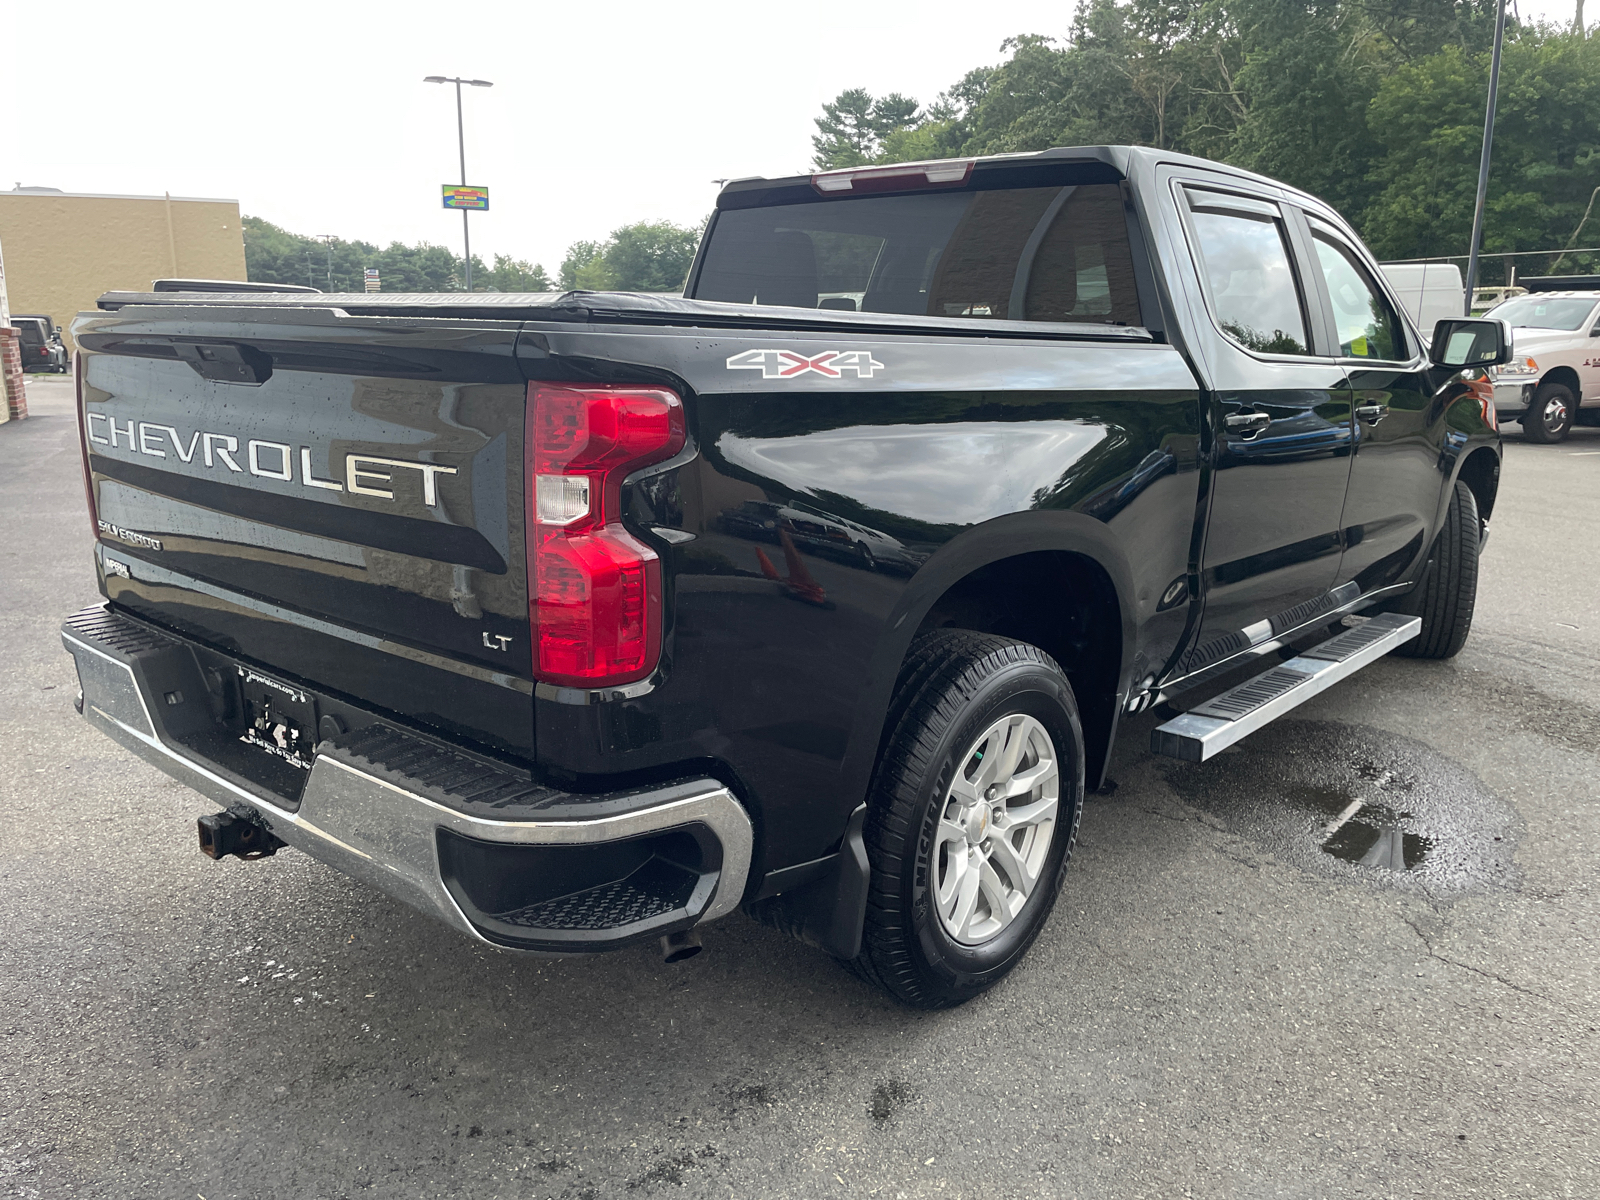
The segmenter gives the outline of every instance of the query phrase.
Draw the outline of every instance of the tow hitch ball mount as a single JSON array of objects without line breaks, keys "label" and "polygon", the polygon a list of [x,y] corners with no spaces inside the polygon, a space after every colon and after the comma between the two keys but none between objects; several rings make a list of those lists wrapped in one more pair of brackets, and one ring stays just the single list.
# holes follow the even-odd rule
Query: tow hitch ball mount
[{"label": "tow hitch ball mount", "polygon": [[200,816],[197,823],[199,847],[202,853],[217,861],[231,854],[248,862],[273,855],[286,844],[272,833],[258,813],[244,805],[236,805],[224,811]]}]

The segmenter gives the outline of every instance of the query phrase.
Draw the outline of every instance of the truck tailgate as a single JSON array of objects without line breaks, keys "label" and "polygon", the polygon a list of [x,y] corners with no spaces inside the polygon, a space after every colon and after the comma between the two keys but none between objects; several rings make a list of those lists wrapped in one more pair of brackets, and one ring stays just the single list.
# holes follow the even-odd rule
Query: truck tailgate
[{"label": "truck tailgate", "polygon": [[517,321],[351,317],[333,308],[139,307],[80,318],[73,331],[81,349],[81,404],[106,594],[114,603],[247,662],[502,752],[531,758],[533,741],[523,509],[524,380],[514,361]]}]

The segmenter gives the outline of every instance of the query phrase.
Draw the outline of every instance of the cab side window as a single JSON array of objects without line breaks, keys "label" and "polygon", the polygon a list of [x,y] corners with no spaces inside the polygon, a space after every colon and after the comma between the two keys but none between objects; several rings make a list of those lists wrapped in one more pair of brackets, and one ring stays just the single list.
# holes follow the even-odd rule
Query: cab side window
[{"label": "cab side window", "polygon": [[1217,323],[1230,339],[1249,350],[1269,354],[1306,355],[1311,354],[1303,306],[1281,217],[1273,203],[1185,188],[1200,259]]},{"label": "cab side window", "polygon": [[1406,341],[1398,315],[1349,248],[1320,222],[1311,221],[1313,246],[1330,294],[1340,357],[1400,361],[1407,360]]}]

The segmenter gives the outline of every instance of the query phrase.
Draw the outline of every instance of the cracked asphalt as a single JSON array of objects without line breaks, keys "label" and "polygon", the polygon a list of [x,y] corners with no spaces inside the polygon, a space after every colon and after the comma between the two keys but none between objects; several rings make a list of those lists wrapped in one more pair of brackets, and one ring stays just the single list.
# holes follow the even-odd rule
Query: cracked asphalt
[{"label": "cracked asphalt", "polygon": [[[1382,661],[1201,769],[1149,757],[1149,716],[1123,728],[1109,795],[1093,797],[1057,913],[1020,970],[987,998],[935,1015],[902,1010],[821,956],[737,915],[705,929],[706,954],[671,968],[647,948],[584,961],[526,961],[483,949],[292,851],[257,864],[214,864],[195,852],[193,818],[208,805],[90,730],[72,710],[75,676],[56,634],[62,616],[95,597],[68,384],[30,379],[30,420],[0,426],[0,580],[0,1132],[0,1196],[15,1197],[808,1197],[1586,1197],[1600,1193],[1600,916],[1594,879],[1600,839],[1600,588],[1600,429],[1580,429],[1561,447],[1525,445],[1512,425],[1472,640],[1453,662]],[[1319,840],[1356,799],[1365,806],[1344,820],[1345,858],[1322,852]],[[1383,837],[1416,869],[1362,865]]]}]

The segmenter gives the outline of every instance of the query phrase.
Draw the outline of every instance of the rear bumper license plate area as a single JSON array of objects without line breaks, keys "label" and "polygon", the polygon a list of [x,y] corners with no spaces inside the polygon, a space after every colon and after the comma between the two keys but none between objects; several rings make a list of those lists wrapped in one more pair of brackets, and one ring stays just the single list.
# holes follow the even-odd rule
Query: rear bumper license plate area
[{"label": "rear bumper license plate area", "polygon": [[235,664],[240,714],[232,724],[243,727],[238,736],[241,742],[308,773],[313,764],[318,733],[318,707],[316,698],[300,688],[262,674],[252,668]]},{"label": "rear bumper license plate area", "polygon": [[733,911],[743,897],[753,849],[752,824],[740,803],[717,780],[701,778],[600,795],[572,794],[535,783],[530,774],[422,737],[326,695],[317,694],[105,607],[93,607],[66,620],[62,640],[77,662],[84,717],[120,744],[224,808],[245,804],[276,838],[485,942],[509,949],[560,954],[610,949],[690,927]]}]

